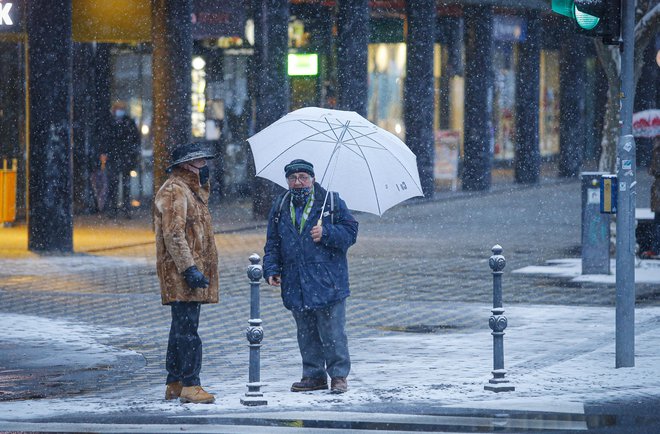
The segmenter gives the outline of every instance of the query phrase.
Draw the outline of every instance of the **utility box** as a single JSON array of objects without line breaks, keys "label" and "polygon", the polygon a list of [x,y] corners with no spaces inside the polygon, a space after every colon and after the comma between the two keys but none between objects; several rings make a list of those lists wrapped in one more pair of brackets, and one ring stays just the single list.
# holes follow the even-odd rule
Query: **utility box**
[{"label": "utility box", "polygon": [[609,173],[599,172],[581,172],[582,203],[581,226],[582,255],[582,274],[610,274],[610,214],[601,213],[601,178]]},{"label": "utility box", "polygon": [[0,171],[0,221],[4,225],[10,225],[15,221],[16,215],[16,188],[17,166],[17,159],[12,159],[12,167],[8,169],[8,163],[6,159],[3,159],[2,169]]}]

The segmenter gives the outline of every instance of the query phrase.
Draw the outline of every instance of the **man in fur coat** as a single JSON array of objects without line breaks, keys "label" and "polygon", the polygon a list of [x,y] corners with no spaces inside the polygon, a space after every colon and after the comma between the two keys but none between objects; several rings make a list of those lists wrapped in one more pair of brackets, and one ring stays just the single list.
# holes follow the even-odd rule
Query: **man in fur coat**
[{"label": "man in fur coat", "polygon": [[178,146],[172,153],[171,164],[167,169],[169,176],[156,195],[154,205],[154,224],[156,233],[157,271],[160,283],[162,303],[171,307],[172,318],[166,360],[167,375],[165,400],[178,399],[185,403],[212,403],[216,398],[201,387],[200,374],[202,362],[202,343],[197,331],[201,304],[218,302],[218,259],[208,202],[210,187],[207,160],[215,157],[197,142]]}]

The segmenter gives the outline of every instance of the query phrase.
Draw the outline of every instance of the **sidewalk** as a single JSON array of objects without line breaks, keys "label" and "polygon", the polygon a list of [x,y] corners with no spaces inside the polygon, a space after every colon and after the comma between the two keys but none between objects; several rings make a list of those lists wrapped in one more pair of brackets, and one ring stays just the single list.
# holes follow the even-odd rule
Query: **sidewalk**
[{"label": "sidewalk", "polygon": [[[636,309],[636,368],[614,369],[614,287],[607,282],[571,283],[568,278],[513,272],[567,256],[579,241],[579,182],[551,180],[539,186],[497,186],[489,193],[439,195],[434,201],[400,205],[382,217],[359,215],[361,235],[349,254],[352,294],[348,302],[347,328],[353,363],[348,394],[337,396],[325,392],[289,393],[290,383],[300,377],[300,365],[293,320],[281,304],[278,291],[261,285],[261,316],[265,334],[261,356],[261,377],[268,406],[247,409],[238,402],[247,390],[248,350],[244,332],[249,314],[248,283],[245,273],[249,253],[262,253],[265,224],[247,219],[249,203],[214,208],[221,272],[221,304],[203,307],[200,328],[205,354],[202,382],[218,396],[215,405],[195,406],[163,401],[164,356],[170,312],[160,302],[154,267],[154,245],[148,215],[98,228],[92,217],[78,219],[73,239],[77,254],[61,257],[35,256],[20,247],[19,228],[0,228],[0,308],[5,326],[0,337],[0,430],[133,432],[139,430],[165,432],[182,429],[193,432],[251,432],[314,426],[346,432],[348,428],[447,431],[469,426],[488,431],[500,428],[567,431],[606,426],[617,418],[594,417],[592,407],[619,400],[631,405],[643,400],[660,400],[660,306],[654,297],[660,286],[644,283],[638,293],[647,296]],[[507,261],[504,277],[504,307],[508,322],[505,339],[505,369],[515,391],[497,394],[484,390],[492,371],[492,339],[488,325],[492,295],[492,279],[487,263],[493,243],[502,243]],[[649,423],[660,423],[652,412]]]}]

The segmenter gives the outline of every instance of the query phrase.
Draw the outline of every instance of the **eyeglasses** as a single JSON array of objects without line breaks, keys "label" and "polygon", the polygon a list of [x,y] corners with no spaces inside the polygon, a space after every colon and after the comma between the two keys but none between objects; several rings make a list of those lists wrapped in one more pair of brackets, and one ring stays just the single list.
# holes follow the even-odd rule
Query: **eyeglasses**
[{"label": "eyeglasses", "polygon": [[287,177],[287,181],[292,184],[293,184],[297,181],[303,184],[307,183],[312,178],[308,175],[297,175],[299,176],[293,175],[291,175]]}]

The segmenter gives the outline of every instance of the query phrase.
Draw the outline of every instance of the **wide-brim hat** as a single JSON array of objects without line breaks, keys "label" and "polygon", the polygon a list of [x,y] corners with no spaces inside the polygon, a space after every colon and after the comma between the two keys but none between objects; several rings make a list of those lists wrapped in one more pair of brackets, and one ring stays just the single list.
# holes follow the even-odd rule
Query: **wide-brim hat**
[{"label": "wide-brim hat", "polygon": [[180,164],[197,159],[214,159],[215,155],[209,150],[205,144],[197,142],[190,143],[179,145],[172,151],[171,155],[170,164],[165,171],[170,172],[174,167]]}]

